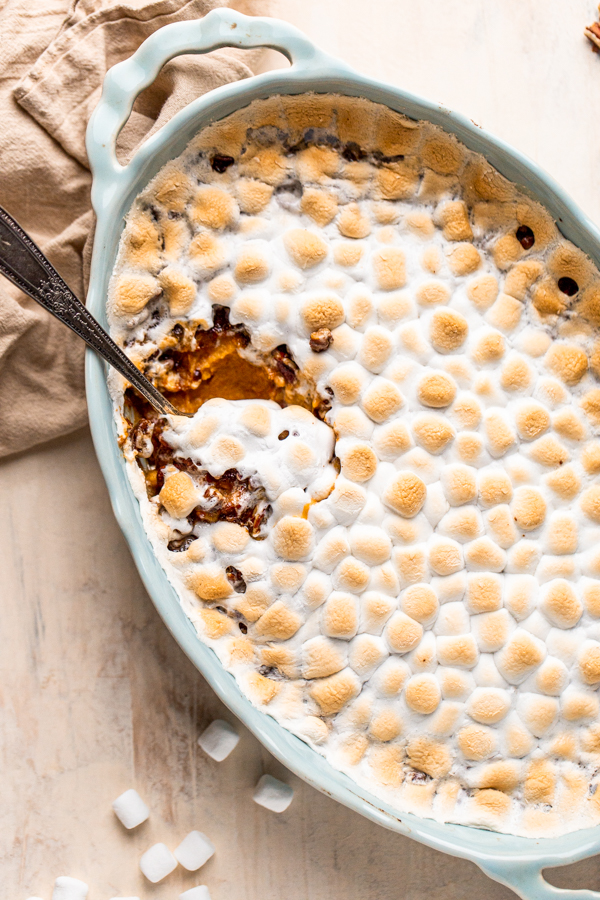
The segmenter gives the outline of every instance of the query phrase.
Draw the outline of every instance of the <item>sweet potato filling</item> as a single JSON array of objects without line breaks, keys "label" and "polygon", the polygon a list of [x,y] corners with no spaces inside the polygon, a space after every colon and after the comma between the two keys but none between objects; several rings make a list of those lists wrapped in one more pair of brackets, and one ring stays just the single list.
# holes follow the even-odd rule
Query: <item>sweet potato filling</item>
[{"label": "sweet potato filling", "polygon": [[[301,373],[285,344],[267,354],[259,353],[251,347],[250,335],[244,326],[229,323],[229,309],[214,306],[214,325],[209,329],[196,328],[192,325],[176,324],[162,347],[143,366],[144,373],[180,412],[193,413],[209,399],[270,399],[282,406],[298,405],[308,409],[322,419],[330,407],[328,401],[319,395],[313,382]],[[125,417],[129,425],[127,437],[145,476],[148,497],[155,497],[163,487],[165,466],[171,465],[190,473],[196,482],[204,487],[203,501],[188,518],[191,532],[196,522],[234,521],[245,527],[253,537],[259,537],[271,510],[263,487],[253,478],[242,479],[236,469],[230,469],[217,479],[188,459],[179,458],[162,437],[167,421],[130,387],[125,394]],[[185,549],[187,538],[171,541],[170,550]]]},{"label": "sweet potato filling", "polygon": [[165,342],[165,346],[146,362],[143,372],[181,412],[193,413],[207,400],[217,397],[230,400],[249,399],[272,399],[281,406],[298,405],[306,408],[319,417],[323,417],[329,406],[317,392],[313,381],[301,373],[286,346],[282,345],[267,353],[261,353],[252,348],[249,332],[243,325],[232,325],[229,321],[229,310],[225,307],[214,306],[214,325],[209,329],[195,328],[193,324],[176,324]]}]

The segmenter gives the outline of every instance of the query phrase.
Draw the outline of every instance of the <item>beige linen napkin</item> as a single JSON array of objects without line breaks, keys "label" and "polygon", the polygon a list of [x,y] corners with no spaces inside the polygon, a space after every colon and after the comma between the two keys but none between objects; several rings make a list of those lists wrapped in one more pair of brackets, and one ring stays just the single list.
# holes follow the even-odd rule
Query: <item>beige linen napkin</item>
[{"label": "beige linen napkin", "polygon": [[[83,300],[93,225],[90,197],[91,178],[85,151],[85,131],[90,114],[100,95],[103,77],[110,66],[131,55],[147,36],[166,23],[201,17],[216,6],[230,6],[249,14],[267,14],[270,0],[164,0],[117,3],[103,0],[0,0],[0,38],[3,50],[0,65],[0,202],[36,240],[75,293]],[[0,276],[0,456],[11,454],[76,429],[86,422],[83,365],[84,344],[61,324]],[[206,56],[185,56],[166,64],[155,84],[140,96],[119,143],[121,157],[125,160],[142,139],[194,98],[219,85],[250,76],[261,51],[221,50]]]}]

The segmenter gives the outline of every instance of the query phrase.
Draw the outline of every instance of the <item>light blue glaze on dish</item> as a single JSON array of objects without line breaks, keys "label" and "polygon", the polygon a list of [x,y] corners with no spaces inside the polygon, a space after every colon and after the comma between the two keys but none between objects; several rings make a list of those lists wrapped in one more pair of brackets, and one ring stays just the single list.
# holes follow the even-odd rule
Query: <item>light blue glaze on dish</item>
[{"label": "light blue glaze on dish", "polygon": [[[94,315],[106,326],[105,300],[124,219],[132,201],[167,160],[177,157],[200,128],[255,100],[278,93],[294,94],[306,91],[333,92],[366,97],[414,118],[428,120],[455,134],[468,148],[484,155],[494,167],[550,210],[564,236],[584,250],[600,268],[600,232],[552,180],[532,162],[456,113],[360,75],[342,62],[323,53],[293,26],[272,18],[250,18],[221,7],[200,20],[167,25],[148,38],[131,58],[113,67],[106,76],[102,96],[87,129],[87,151],[94,177],[92,199],[97,218],[88,305]],[[600,852],[600,826],[551,839],[534,840],[399,814],[363,789],[270,717],[257,710],[242,694],[233,677],[223,669],[215,654],[199,640],[145,535],[137,501],[131,489],[116,438],[104,364],[91,350],[86,356],[86,382],[92,435],[114,510],[148,592],[170,632],[219,696],[275,757],[305,781],[374,822],[447,853],[474,861],[492,878],[512,888],[523,900],[600,900],[600,893],[552,888],[540,875],[543,868],[568,864]],[[293,66],[220,87],[188,105],[143,144],[127,167],[119,165],[114,148],[119,133],[129,116],[136,96],[153,81],[165,62],[180,54],[200,53],[226,46],[247,48],[265,46],[280,50]]]}]

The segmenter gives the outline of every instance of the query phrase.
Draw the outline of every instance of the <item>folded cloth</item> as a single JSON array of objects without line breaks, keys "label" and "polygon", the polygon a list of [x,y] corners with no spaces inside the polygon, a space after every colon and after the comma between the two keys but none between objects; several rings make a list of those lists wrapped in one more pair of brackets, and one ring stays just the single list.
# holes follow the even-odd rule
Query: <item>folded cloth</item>
[{"label": "folded cloth", "polygon": [[[269,0],[165,0],[112,3],[108,0],[5,0],[0,10],[0,36],[4,50],[0,62],[0,158],[2,162],[0,201],[40,246],[76,294],[84,299],[94,220],[90,200],[91,179],[85,149],[85,128],[101,91],[103,77],[109,68],[129,55],[157,28],[172,22],[199,18],[217,6],[233,7],[248,14],[261,15],[269,12]],[[79,428],[87,421],[84,387],[83,361],[84,345],[68,329],[4,279],[0,279],[0,456],[6,456]],[[226,49],[203,56],[183,56],[167,64],[155,82],[139,98],[119,140],[119,157],[125,161],[138,144],[192,99],[219,85],[252,75],[261,53]]]}]

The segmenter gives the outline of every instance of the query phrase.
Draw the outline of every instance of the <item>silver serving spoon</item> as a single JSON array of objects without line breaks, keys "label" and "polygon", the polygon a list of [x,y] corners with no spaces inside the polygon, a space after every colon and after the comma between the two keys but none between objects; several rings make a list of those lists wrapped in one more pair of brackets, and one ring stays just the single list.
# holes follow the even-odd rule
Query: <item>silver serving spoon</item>
[{"label": "silver serving spoon", "polygon": [[67,326],[80,337],[133,385],[142,396],[161,414],[190,415],[179,411],[156,389],[117,345],[79,299],[73,293],[39,248],[10,215],[0,206],[0,272],[13,283]]}]

